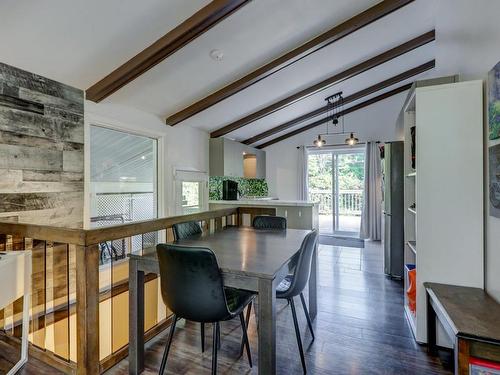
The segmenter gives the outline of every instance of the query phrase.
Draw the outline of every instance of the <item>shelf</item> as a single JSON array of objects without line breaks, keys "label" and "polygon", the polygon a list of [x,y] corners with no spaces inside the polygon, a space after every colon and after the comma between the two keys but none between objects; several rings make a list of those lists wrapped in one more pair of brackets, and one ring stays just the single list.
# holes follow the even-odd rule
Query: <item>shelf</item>
[{"label": "shelf", "polygon": [[417,248],[416,241],[407,241],[407,243],[408,247],[412,250],[415,255],[417,254]]},{"label": "shelf", "polygon": [[416,338],[416,318],[414,314],[410,311],[409,307],[405,304],[404,311],[405,309],[405,314],[411,328],[412,333],[415,338]]},{"label": "shelf", "polygon": [[408,174],[407,173],[406,177],[416,177],[416,172],[413,172]]},{"label": "shelf", "polygon": [[416,210],[409,207],[408,210],[410,212],[416,215],[417,214]]}]

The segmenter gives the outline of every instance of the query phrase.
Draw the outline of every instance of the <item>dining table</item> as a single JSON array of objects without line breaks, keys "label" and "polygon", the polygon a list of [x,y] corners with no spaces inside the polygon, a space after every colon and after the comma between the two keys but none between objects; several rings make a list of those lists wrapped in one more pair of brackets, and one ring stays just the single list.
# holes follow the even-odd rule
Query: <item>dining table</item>
[{"label": "dining table", "polygon": [[[247,227],[228,227],[214,232],[206,232],[176,241],[176,244],[187,246],[209,248],[215,253],[223,278],[225,286],[252,291],[258,294],[258,374],[276,374],[276,288],[290,271],[299,254],[302,242],[310,230],[287,229],[283,230],[256,229]],[[155,247],[129,254],[129,374],[140,374],[144,368],[144,286],[145,274],[152,273],[159,274],[159,266]],[[313,256],[308,288],[309,304],[309,311],[312,321],[317,316],[317,244]]]}]

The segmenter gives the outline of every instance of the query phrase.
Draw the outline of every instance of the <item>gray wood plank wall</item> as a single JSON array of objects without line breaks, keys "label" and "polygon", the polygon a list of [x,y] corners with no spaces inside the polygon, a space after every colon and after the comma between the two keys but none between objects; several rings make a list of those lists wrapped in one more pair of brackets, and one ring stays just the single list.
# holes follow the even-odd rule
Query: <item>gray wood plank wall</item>
[{"label": "gray wood plank wall", "polygon": [[72,227],[83,227],[83,201],[84,177],[83,154],[84,132],[84,100],[83,91],[17,68],[0,63],[0,217],[12,221]]}]

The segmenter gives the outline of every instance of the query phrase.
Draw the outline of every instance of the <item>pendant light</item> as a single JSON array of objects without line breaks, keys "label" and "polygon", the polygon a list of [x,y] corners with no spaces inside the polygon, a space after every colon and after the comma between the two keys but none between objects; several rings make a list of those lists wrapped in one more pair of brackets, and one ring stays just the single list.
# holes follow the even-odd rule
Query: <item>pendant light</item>
[{"label": "pendant light", "polygon": [[325,145],[326,143],[327,142],[323,139],[322,139],[321,135],[318,135],[318,138],[313,142],[314,146],[319,147],[319,148]]},{"label": "pendant light", "polygon": [[[343,99],[342,92],[338,92],[326,98],[325,97],[326,105],[326,111],[327,115],[325,119],[326,125],[326,134],[319,134],[317,138],[313,141],[313,145],[318,148],[322,147],[326,145],[326,140],[321,136],[338,135],[349,134],[349,137],[345,139],[345,145],[353,146],[359,143],[359,139],[356,137],[354,132],[345,132],[344,117],[343,115],[344,111],[343,105],[344,105]],[[335,128],[339,128],[339,123],[341,123],[341,131],[337,131],[332,133],[329,132],[329,126],[330,122]]]},{"label": "pendant light", "polygon": [[345,143],[348,145],[352,146],[357,144],[359,141],[359,139],[355,137],[353,132],[351,132],[349,138],[345,139]]}]

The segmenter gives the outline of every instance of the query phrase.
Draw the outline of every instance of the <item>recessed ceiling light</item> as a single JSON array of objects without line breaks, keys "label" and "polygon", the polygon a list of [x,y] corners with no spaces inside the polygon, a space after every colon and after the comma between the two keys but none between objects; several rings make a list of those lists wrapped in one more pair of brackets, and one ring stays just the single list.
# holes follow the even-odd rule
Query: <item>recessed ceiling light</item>
[{"label": "recessed ceiling light", "polygon": [[215,49],[211,51],[210,50],[209,56],[215,61],[222,61],[224,56],[224,54],[221,50]]}]

